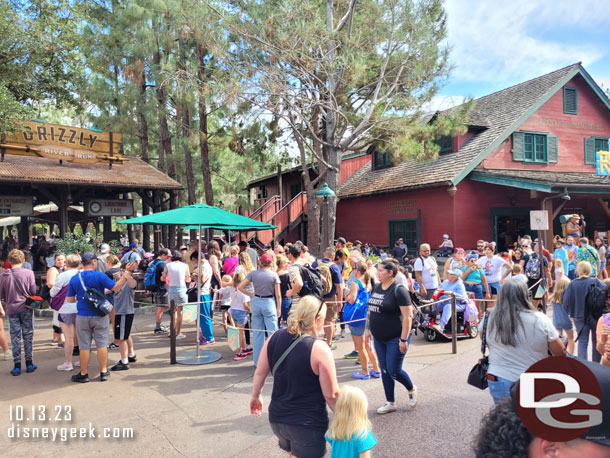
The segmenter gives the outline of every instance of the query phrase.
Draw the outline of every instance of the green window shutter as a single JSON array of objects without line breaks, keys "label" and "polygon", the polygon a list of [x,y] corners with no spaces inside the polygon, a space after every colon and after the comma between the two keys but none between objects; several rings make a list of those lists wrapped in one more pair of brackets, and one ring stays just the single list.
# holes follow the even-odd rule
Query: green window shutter
[{"label": "green window shutter", "polygon": [[558,145],[557,136],[547,135],[547,155],[549,163],[558,163]]},{"label": "green window shutter", "polygon": [[595,139],[593,138],[586,138],[584,139],[585,143],[585,164],[594,165],[596,164],[596,160]]},{"label": "green window shutter", "polygon": [[513,161],[524,161],[524,134],[520,132],[513,132]]},{"label": "green window shutter", "polygon": [[569,114],[577,114],[577,89],[573,87],[569,87],[565,86],[563,92],[564,98],[563,103],[564,101],[564,113]]}]

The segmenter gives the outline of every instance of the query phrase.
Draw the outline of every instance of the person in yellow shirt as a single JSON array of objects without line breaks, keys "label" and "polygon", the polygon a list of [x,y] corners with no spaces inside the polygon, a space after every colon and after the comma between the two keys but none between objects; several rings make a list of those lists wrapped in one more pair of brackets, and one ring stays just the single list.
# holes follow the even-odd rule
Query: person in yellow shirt
[{"label": "person in yellow shirt", "polygon": [[[350,253],[347,247],[346,246],[346,242],[345,238],[341,237],[339,237],[335,242],[335,247],[339,250],[340,250],[344,251],[346,255],[346,259],[350,259]],[[351,265],[348,262],[343,270],[343,277],[344,283],[348,279],[352,269]]]}]

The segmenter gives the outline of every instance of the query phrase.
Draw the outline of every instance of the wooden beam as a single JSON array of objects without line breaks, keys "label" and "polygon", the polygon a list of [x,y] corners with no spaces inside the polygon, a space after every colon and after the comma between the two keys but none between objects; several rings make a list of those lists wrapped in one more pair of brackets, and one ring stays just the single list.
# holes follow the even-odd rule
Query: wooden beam
[{"label": "wooden beam", "polygon": [[610,210],[608,207],[601,198],[598,197],[596,200],[601,206],[606,214],[609,219],[610,217]]}]

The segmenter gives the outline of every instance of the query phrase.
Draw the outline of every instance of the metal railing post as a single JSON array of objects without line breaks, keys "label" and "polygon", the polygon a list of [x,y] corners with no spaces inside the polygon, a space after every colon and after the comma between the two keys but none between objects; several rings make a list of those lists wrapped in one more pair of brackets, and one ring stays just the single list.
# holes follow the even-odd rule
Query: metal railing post
[{"label": "metal railing post", "polygon": [[170,364],[176,364],[176,331],[175,327],[176,323],[175,317],[176,307],[173,298],[170,302],[170,360]]},{"label": "metal railing post", "polygon": [[457,354],[457,322],[456,303],[456,299],[455,294],[451,294],[451,317],[452,325],[451,323],[452,339],[452,354]]}]

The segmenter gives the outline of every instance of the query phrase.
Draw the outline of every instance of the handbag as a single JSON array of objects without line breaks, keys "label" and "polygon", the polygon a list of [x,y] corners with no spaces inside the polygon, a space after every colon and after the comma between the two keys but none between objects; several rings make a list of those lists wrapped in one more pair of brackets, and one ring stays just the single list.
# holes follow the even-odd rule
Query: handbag
[{"label": "handbag", "polygon": [[13,270],[10,268],[14,282],[15,286],[18,291],[25,299],[25,307],[32,310],[36,309],[40,309],[42,306],[43,298],[39,296],[31,296],[24,293],[19,284]]},{"label": "handbag", "polygon": [[109,314],[113,309],[113,305],[109,302],[107,298],[103,293],[91,288],[87,288],[84,283],[80,272],[79,271],[78,276],[84,291],[84,302],[92,308],[95,313],[100,316],[105,316]]},{"label": "handbag", "polygon": [[489,363],[488,358],[485,354],[487,345],[486,340],[486,335],[489,312],[487,311],[485,314],[483,323],[481,348],[482,358],[473,367],[470,371],[468,376],[467,383],[484,391],[488,386],[487,374]]}]

